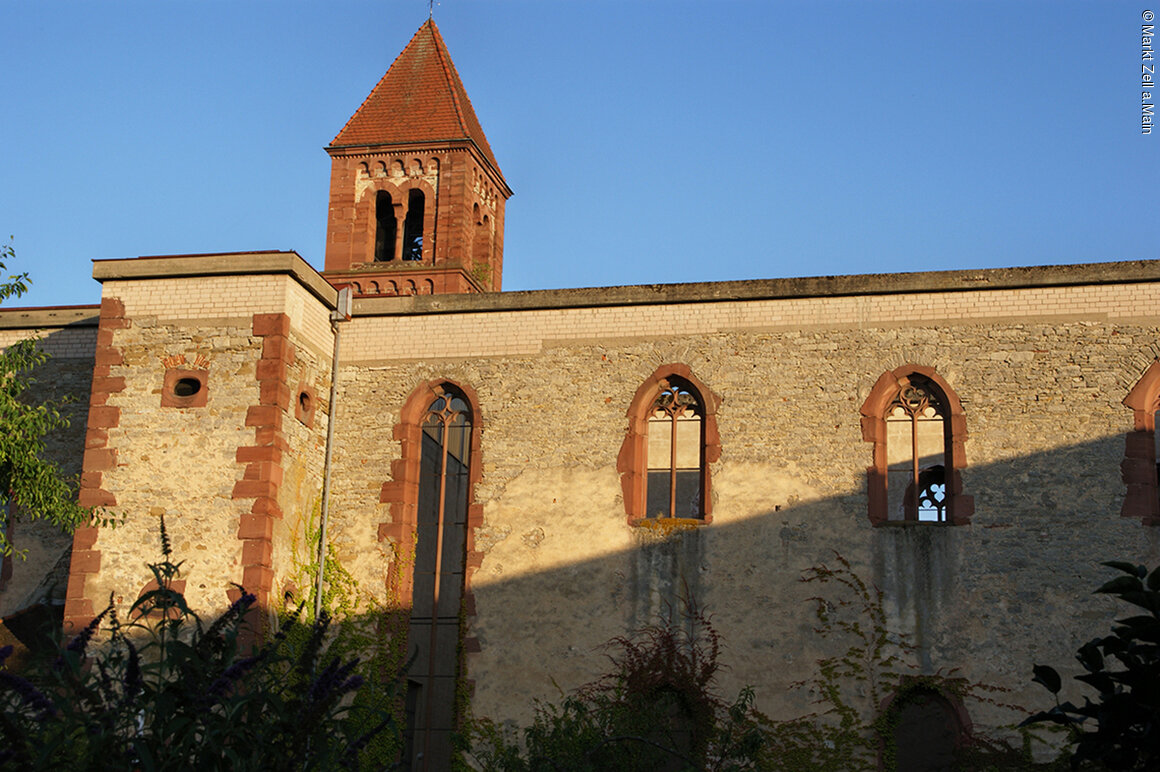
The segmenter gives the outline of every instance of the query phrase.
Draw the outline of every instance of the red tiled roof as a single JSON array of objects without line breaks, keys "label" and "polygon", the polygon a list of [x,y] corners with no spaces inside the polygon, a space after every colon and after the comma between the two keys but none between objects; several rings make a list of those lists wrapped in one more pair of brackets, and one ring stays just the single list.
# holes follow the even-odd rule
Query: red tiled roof
[{"label": "red tiled roof", "polygon": [[330,146],[349,146],[414,143],[471,139],[498,172],[497,163],[436,25],[429,19],[419,29],[363,103],[332,142]]}]

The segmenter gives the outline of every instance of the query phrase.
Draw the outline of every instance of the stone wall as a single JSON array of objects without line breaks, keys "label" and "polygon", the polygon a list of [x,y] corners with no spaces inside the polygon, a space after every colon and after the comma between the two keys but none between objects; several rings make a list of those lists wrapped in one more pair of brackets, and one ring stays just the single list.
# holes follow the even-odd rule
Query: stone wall
[{"label": "stone wall", "polygon": [[[77,627],[112,598],[123,609],[149,585],[147,563],[161,556],[159,519],[164,516],[175,560],[182,561],[182,586],[193,609],[212,617],[238,596],[237,585],[255,593],[262,608],[273,613],[294,598],[316,547],[307,531],[316,524],[327,421],[331,345],[327,307],[301,283],[284,274],[252,277],[222,276],[203,279],[145,277],[106,282],[97,350],[98,384],[94,384],[82,503],[104,506],[121,520],[116,529],[84,529],[76,536],[66,627]],[[172,390],[178,376],[201,382],[197,397],[183,398]],[[164,305],[163,299],[183,298],[188,303]]]},{"label": "stone wall", "polygon": [[[339,410],[363,416],[363,432],[340,431],[335,486],[359,542],[370,532],[363,519],[390,520],[375,498],[400,450],[389,434],[405,397],[421,382],[443,378],[472,387],[481,402],[483,478],[474,490],[485,524],[473,535],[483,563],[469,576],[477,613],[467,632],[481,647],[467,658],[479,715],[528,720],[530,701],[585,682],[606,667],[598,645],[664,611],[685,587],[710,610],[727,643],[725,691],[755,685],[760,708],[778,717],[806,712],[806,695],[787,688],[807,676],[828,645],[819,639],[807,597],[818,591],[797,581],[804,569],[842,555],[884,592],[891,623],[918,644],[913,663],[925,671],[957,669],[970,678],[1018,688],[1013,700],[1039,705],[1043,695],[1028,684],[1031,662],[1069,663],[1077,646],[1106,627],[1113,611],[1105,600],[1090,594],[1105,576],[1099,560],[1126,559],[1156,564],[1156,531],[1119,515],[1123,492],[1119,469],[1133,416],[1121,401],[1156,355],[1157,320],[1141,319],[1142,300],[1160,285],[1125,285],[1108,297],[1108,287],[1054,288],[1055,303],[1037,312],[1018,291],[983,292],[902,303],[898,296],[861,299],[862,307],[892,308],[890,319],[854,326],[841,314],[851,299],[812,299],[808,326],[751,324],[762,303],[740,304],[730,313],[701,305],[358,318],[351,326],[355,361],[345,358]],[[880,374],[909,363],[933,367],[961,397],[968,430],[964,491],[977,505],[971,526],[870,527],[865,482],[872,446],[862,438],[859,409]],[[616,461],[627,427],[626,410],[638,386],[661,365],[682,362],[722,400],[717,415],[723,455],[713,467],[714,522],[666,541],[627,525]],[[381,545],[373,553],[354,550],[360,580],[382,586]],[[940,307],[937,324],[925,320],[932,306]]]}]

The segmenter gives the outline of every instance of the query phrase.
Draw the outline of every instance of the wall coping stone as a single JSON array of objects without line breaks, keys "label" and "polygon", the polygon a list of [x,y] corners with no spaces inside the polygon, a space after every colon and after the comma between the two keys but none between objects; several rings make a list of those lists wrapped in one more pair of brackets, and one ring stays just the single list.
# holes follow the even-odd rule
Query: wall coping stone
[{"label": "wall coping stone", "polygon": [[[516,291],[476,294],[449,294],[394,297],[365,297],[354,300],[354,316],[401,316],[529,310],[855,296],[937,293],[1160,282],[1160,259],[1113,262],[882,274],[824,276],[709,282]],[[330,308],[335,306],[336,290],[297,253],[276,251],[145,257],[94,261],[94,276],[98,281],[169,278],[216,275],[288,274]]]},{"label": "wall coping stone", "polygon": [[100,305],[75,306],[11,308],[0,309],[0,329],[34,329],[76,327],[98,327]]},{"label": "wall coping stone", "polygon": [[183,278],[207,276],[282,274],[290,276],[319,300],[332,309],[336,306],[337,290],[299,255],[292,251],[248,252],[163,256],[94,260],[93,277],[96,281]]},{"label": "wall coping stone", "polygon": [[886,274],[803,277],[795,278],[520,291],[465,295],[431,295],[396,297],[363,297],[354,300],[354,316],[406,316],[432,314],[717,302],[922,293],[938,293],[1154,282],[1160,281],[1160,259],[1117,262]]}]

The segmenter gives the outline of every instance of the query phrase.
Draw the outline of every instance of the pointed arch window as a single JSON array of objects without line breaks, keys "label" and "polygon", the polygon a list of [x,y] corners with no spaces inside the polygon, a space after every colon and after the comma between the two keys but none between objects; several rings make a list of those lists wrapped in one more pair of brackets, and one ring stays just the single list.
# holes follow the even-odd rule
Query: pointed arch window
[{"label": "pointed arch window", "polygon": [[916,375],[911,377],[892,402],[887,415],[887,476],[889,511],[898,515],[891,518],[929,522],[947,522],[945,458],[950,429],[943,397],[928,379]]},{"label": "pointed arch window", "polygon": [[444,769],[450,764],[451,733],[454,729],[454,711],[460,639],[460,613],[463,600],[470,495],[473,416],[467,396],[450,385],[440,386],[422,421],[412,605],[408,644],[415,658],[409,672],[409,690],[414,702],[413,725],[408,728],[408,744],[413,750],[412,769]]},{"label": "pointed arch window", "polygon": [[646,517],[702,518],[703,447],[703,424],[704,408],[695,388],[682,379],[673,376],[662,383],[648,420],[647,455],[648,460]]},{"label": "pointed arch window", "polygon": [[962,494],[959,470],[965,466],[964,442],[966,438],[965,421],[960,402],[949,386],[931,368],[907,366],[881,376],[862,408],[863,439],[874,443],[873,465],[868,469],[869,518],[876,525],[891,522],[916,522],[950,524],[967,524],[973,511],[973,499]]},{"label": "pointed arch window", "polygon": [[630,524],[641,524],[646,520],[669,519],[711,520],[712,503],[710,465],[720,457],[720,443],[716,420],[717,397],[694,377],[687,365],[673,364],[661,367],[639,388],[628,410],[629,428],[618,459],[625,505]]},{"label": "pointed arch window", "polygon": [[1152,363],[1123,400],[1123,404],[1133,410],[1133,428],[1126,436],[1124,460],[1121,465],[1122,479],[1126,486],[1126,493],[1120,514],[1127,517],[1139,517],[1144,525],[1160,525],[1160,435],[1156,430],[1160,415],[1160,360]]}]

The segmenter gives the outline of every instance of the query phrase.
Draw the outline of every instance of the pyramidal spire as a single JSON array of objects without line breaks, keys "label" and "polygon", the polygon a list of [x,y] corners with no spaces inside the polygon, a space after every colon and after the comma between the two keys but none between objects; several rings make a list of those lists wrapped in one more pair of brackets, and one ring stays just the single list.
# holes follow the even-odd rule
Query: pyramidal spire
[{"label": "pyramidal spire", "polygon": [[330,148],[393,145],[469,140],[498,172],[499,167],[434,20],[429,18],[418,30],[367,98],[330,144]]},{"label": "pyramidal spire", "polygon": [[426,19],[374,89],[326,149],[332,161],[324,276],[336,286],[349,286],[358,297],[501,291],[505,202],[511,194],[434,21]]}]

